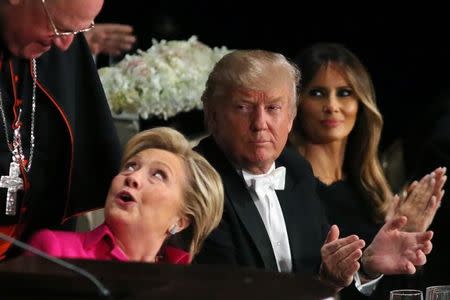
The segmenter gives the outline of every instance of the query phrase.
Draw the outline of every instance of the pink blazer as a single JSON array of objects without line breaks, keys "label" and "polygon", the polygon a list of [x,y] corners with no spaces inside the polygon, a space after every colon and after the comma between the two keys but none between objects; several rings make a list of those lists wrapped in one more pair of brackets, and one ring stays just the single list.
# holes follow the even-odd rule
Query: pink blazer
[{"label": "pink blazer", "polygon": [[[117,244],[113,235],[106,224],[103,224],[91,231],[85,232],[55,231],[46,229],[38,231],[30,239],[29,244],[52,256],[64,258],[83,259],[111,260],[128,261],[128,257]],[[165,258],[162,262],[174,264],[188,264],[190,260],[189,253],[176,248],[168,246],[165,251]]]}]

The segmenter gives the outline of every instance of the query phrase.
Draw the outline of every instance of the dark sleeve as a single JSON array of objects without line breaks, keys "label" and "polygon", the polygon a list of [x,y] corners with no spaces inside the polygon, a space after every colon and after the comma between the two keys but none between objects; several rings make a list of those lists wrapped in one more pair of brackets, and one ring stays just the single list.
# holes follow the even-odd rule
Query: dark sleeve
[{"label": "dark sleeve", "polygon": [[225,205],[222,219],[219,225],[208,237],[205,241],[199,254],[194,258],[193,263],[204,264],[239,265],[236,256],[236,249],[235,249],[232,237],[229,212],[229,207]]}]

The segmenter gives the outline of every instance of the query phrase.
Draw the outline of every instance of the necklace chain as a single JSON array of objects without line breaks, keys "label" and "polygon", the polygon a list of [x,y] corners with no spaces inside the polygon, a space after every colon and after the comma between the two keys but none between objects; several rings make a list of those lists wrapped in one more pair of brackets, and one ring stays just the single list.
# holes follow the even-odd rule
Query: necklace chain
[{"label": "necklace chain", "polygon": [[35,142],[35,138],[34,134],[35,124],[36,97],[37,71],[36,61],[33,57],[32,61],[32,74],[33,78],[32,93],[32,101],[30,135],[30,148],[29,159],[26,167],[23,162],[25,158],[23,149],[22,144],[20,132],[21,127],[20,123],[20,119],[22,111],[20,108],[19,112],[18,119],[15,125],[14,134],[11,143],[9,139],[8,127],[6,119],[5,109],[4,109],[1,90],[0,91],[0,110],[4,128],[5,132],[5,137],[9,148],[11,152],[15,157],[23,166],[26,172],[29,172],[31,168],[33,158]]}]

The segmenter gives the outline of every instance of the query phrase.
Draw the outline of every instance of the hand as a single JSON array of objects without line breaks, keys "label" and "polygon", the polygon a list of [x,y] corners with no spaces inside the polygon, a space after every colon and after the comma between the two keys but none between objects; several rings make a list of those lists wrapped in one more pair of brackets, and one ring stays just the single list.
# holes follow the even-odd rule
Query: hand
[{"label": "hand", "polygon": [[100,53],[106,54],[108,55],[117,56],[125,52],[130,50],[136,41],[136,37],[132,34],[133,32],[133,27],[129,25],[117,24],[110,24],[106,23],[104,24],[96,24],[93,29],[84,33],[90,49],[92,54],[96,55]]},{"label": "hand", "polygon": [[333,225],[328,233],[326,240],[321,250],[322,263],[320,269],[320,279],[334,287],[337,291],[351,284],[354,275],[358,270],[360,266],[358,261],[362,254],[362,249],[365,245],[365,242],[354,235],[339,239],[339,230],[337,226]]},{"label": "hand", "polygon": [[440,167],[431,173],[424,176],[419,182],[415,181],[410,185],[402,197],[395,196],[392,204],[386,216],[386,221],[401,216],[405,216],[408,218],[408,222],[403,229],[404,231],[413,232],[423,232],[428,229],[439,207],[445,191],[442,189],[447,179],[446,172],[446,168],[442,168]]},{"label": "hand", "polygon": [[392,275],[393,274],[414,274],[416,270],[415,266],[425,265],[426,261],[426,255],[430,253],[432,248],[431,239],[433,235],[432,231],[419,233],[417,232],[413,233],[400,231],[407,222],[407,217],[398,217],[387,222],[380,230],[375,237],[372,242],[365,250],[362,256],[361,263],[365,273],[369,274],[372,279],[380,274]]}]

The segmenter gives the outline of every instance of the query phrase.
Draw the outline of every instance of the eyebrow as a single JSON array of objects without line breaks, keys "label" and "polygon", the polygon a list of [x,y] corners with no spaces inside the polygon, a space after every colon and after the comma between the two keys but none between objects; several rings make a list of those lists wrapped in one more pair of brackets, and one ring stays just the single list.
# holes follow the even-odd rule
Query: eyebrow
[{"label": "eyebrow", "polygon": [[162,161],[157,160],[155,161],[151,161],[151,164],[154,165],[165,168],[166,169],[172,173],[173,173],[172,169],[169,165]]},{"label": "eyebrow", "polygon": [[[328,86],[320,85],[316,84],[318,85],[312,85],[306,89],[312,89],[316,88],[317,90],[317,88],[329,90],[330,88]],[[350,89],[354,89],[349,85],[342,85],[340,86],[334,87],[332,88],[339,89],[344,89],[342,88]]]},{"label": "eyebrow", "polygon": [[[155,166],[158,167],[163,168],[172,176],[174,176],[174,172],[170,166],[166,163],[160,160],[150,160],[152,161],[148,162],[151,166]],[[139,160],[138,162],[142,164],[145,159],[138,154],[138,155],[134,156]]]},{"label": "eyebrow", "polygon": [[284,100],[290,98],[287,96],[279,96],[281,97],[272,98],[268,98],[267,100],[269,103],[282,102]]},{"label": "eyebrow", "polygon": [[285,98],[289,98],[289,96],[281,96],[273,98],[268,97],[266,93],[261,91],[251,91],[253,92],[245,93],[236,93],[231,97],[232,101],[237,102],[243,102],[254,103],[250,100],[252,100],[259,97],[263,98],[264,100],[270,103],[279,102],[283,101]]}]

